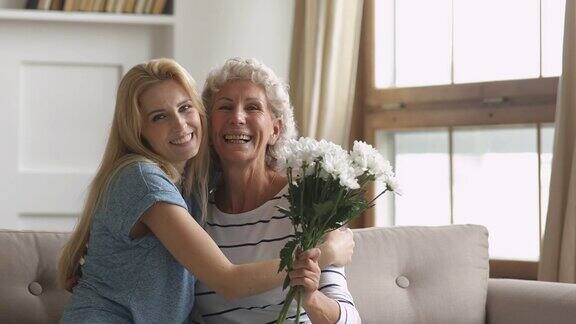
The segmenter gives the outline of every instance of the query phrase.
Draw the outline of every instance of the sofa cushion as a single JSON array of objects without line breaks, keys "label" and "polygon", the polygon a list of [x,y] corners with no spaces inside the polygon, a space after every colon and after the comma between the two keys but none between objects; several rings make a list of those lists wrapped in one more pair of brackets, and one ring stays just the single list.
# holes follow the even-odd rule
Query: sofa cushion
[{"label": "sofa cushion", "polygon": [[69,234],[63,233],[16,231],[0,230],[0,323],[57,323],[70,294],[64,290],[58,288],[56,280],[57,263],[62,246],[69,239]]},{"label": "sofa cushion", "polygon": [[485,227],[475,225],[453,225],[436,227],[401,227],[360,229],[354,231],[356,247],[351,264],[346,267],[349,288],[362,317],[363,323],[425,323],[429,324],[440,323],[485,323],[485,307],[489,272],[488,251],[488,233]]}]

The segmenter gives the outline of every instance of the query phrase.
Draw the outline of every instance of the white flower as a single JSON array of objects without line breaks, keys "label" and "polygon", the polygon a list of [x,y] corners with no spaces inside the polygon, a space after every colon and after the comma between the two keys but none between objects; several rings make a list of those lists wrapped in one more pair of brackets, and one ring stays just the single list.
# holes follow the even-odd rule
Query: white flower
[{"label": "white flower", "polygon": [[400,189],[399,183],[396,177],[390,177],[385,180],[385,182],[386,188],[390,191],[400,194],[402,193]]},{"label": "white flower", "polygon": [[350,189],[355,189],[359,188],[359,184],[358,184],[352,163],[347,152],[337,145],[333,143],[321,140],[319,144],[322,154],[323,152],[321,165],[323,171],[334,179],[339,180],[339,184]]},{"label": "white flower", "polygon": [[347,152],[338,145],[324,140],[317,141],[310,138],[301,137],[297,140],[289,140],[286,144],[278,153],[279,167],[283,169],[290,168],[292,172],[293,181],[297,181],[303,176],[309,176],[314,174],[316,165],[319,163],[319,176],[325,180],[331,178],[339,181],[340,185],[352,189],[356,189],[360,187],[357,181],[354,166]]},{"label": "white flower", "polygon": [[355,174],[354,169],[350,164],[349,166],[345,166],[340,172],[339,177],[339,181],[340,185],[341,185],[348,188],[352,190],[360,188],[360,186],[357,180]]},{"label": "white flower", "polygon": [[377,150],[367,143],[360,141],[354,141],[353,149],[350,154],[355,167],[355,171],[358,176],[367,172],[384,181],[389,178],[393,178],[394,175],[391,164],[386,160],[381,155]]},{"label": "white flower", "polygon": [[301,155],[303,161],[309,165],[313,165],[316,159],[320,157],[321,153],[318,142],[310,138],[301,137],[299,140],[300,147],[298,148],[300,149],[298,153]]}]

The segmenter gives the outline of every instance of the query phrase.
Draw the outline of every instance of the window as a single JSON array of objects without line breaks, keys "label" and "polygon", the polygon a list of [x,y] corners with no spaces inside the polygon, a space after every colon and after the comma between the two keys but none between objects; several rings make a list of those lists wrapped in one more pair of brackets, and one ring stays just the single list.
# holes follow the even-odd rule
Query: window
[{"label": "window", "polygon": [[485,0],[481,1],[467,0],[374,0],[372,13],[374,37],[374,84],[377,89],[484,82],[559,76],[561,68],[561,57],[564,9],[565,0]]},{"label": "window", "polygon": [[[377,131],[376,146],[394,165],[402,186],[403,196],[377,200],[375,226],[404,225],[440,225],[473,223],[485,225],[490,233],[490,257],[496,259],[538,261],[540,248],[539,239],[544,229],[552,157],[553,125],[478,126],[402,131]],[[384,188],[378,187],[378,192]]]},{"label": "window", "polygon": [[474,223],[486,225],[490,232],[490,255],[492,259],[538,261],[539,245],[545,222],[552,155],[553,126],[557,85],[561,67],[563,28],[565,0],[366,0],[365,7],[362,45],[361,80],[360,96],[362,100],[364,138],[373,144],[393,162],[405,193],[402,197],[387,197],[378,202],[376,208],[364,217],[362,225],[432,225]]}]

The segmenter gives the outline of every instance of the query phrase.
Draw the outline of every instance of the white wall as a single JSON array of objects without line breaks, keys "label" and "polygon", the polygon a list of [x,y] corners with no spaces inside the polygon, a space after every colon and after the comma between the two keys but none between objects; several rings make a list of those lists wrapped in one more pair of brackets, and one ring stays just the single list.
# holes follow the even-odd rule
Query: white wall
[{"label": "white wall", "polygon": [[22,8],[26,0],[0,0],[0,45],[0,104],[6,115],[0,131],[0,223],[0,228],[42,230],[71,230],[81,209],[86,189],[100,160],[113,112],[115,91],[121,76],[133,65],[157,56],[173,56],[188,69],[201,87],[210,68],[220,64],[227,58],[237,56],[258,58],[272,68],[281,77],[287,80],[291,45],[294,0],[175,0],[176,22],[174,26],[103,23],[48,21],[27,16],[23,19],[11,17],[6,8]]},{"label": "white wall", "polygon": [[191,74],[197,82],[199,89],[203,86],[205,78],[210,69],[223,63],[229,57],[252,57],[261,61],[274,70],[278,76],[287,81],[288,77],[294,10],[294,0],[188,0],[178,2],[176,11],[177,15],[177,22],[175,34],[175,57]]}]

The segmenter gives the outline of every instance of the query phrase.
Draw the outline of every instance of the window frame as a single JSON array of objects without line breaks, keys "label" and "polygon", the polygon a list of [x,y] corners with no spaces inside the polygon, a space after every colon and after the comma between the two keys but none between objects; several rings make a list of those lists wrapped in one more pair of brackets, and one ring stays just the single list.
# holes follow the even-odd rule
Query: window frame
[{"label": "window frame", "polygon": [[[558,77],[543,77],[539,78],[429,86],[378,89],[375,85],[375,0],[365,0],[360,45],[360,57],[357,98],[363,118],[357,121],[357,127],[363,130],[362,135],[365,141],[375,145],[376,130],[394,131],[434,127],[475,126],[525,124],[537,124],[539,130],[541,124],[554,123]],[[528,278],[536,279],[537,262],[502,260],[491,260],[491,267],[495,276],[504,273],[506,277]],[[375,225],[374,209],[370,209],[352,225],[359,227],[370,227]],[[369,197],[374,197],[374,187],[367,192]]]},{"label": "window frame", "polygon": [[[363,60],[362,68],[364,91],[363,105],[373,112],[379,112],[393,110],[405,111],[430,109],[442,107],[446,109],[450,108],[457,109],[462,106],[479,110],[489,107],[497,107],[504,110],[511,109],[516,106],[530,106],[539,122],[551,122],[550,115],[550,105],[555,104],[558,81],[559,77],[542,77],[538,78],[457,84],[429,86],[379,89],[375,87],[375,19],[374,14],[375,0],[365,0],[361,42]],[[502,121],[496,115],[489,124],[508,122]],[[519,123],[528,122],[520,116],[515,116]],[[478,126],[478,122],[469,118],[468,122]],[[459,126],[448,121],[444,126]]]}]

